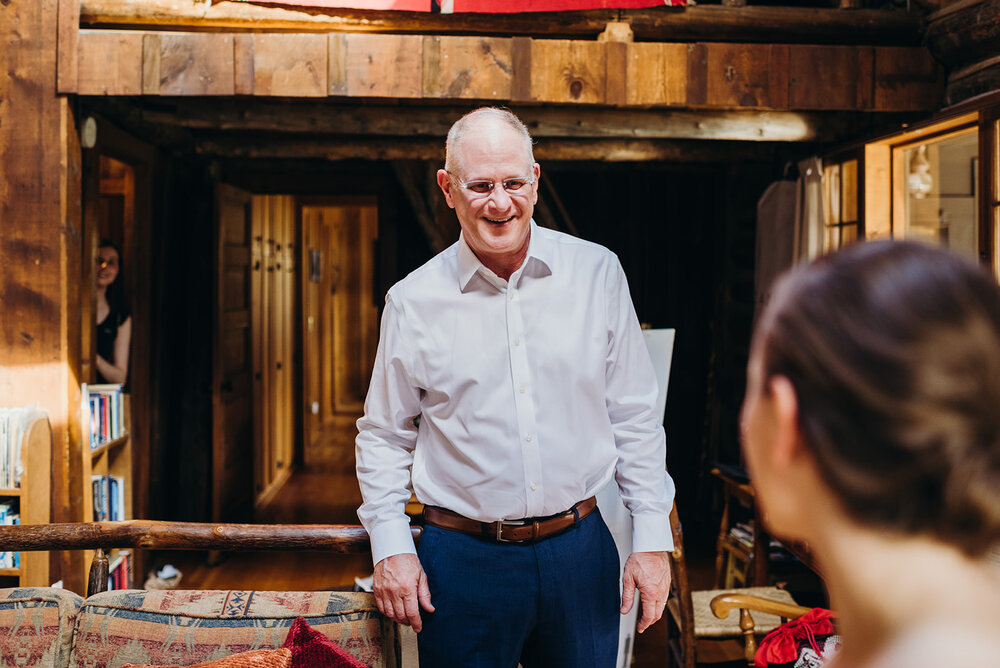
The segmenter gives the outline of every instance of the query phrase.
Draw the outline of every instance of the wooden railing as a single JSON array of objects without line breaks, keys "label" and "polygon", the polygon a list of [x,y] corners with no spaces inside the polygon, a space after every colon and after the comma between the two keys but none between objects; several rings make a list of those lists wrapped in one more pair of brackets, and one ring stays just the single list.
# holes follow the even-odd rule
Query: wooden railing
[{"label": "wooden railing", "polygon": [[[87,596],[106,590],[109,576],[106,552],[115,548],[170,550],[267,551],[319,551],[347,554],[371,552],[369,538],[364,528],[357,525],[284,525],[196,523],[141,520],[130,521],[0,526],[0,551],[55,551],[94,549],[98,551],[91,566]],[[419,538],[421,528],[413,527],[411,532],[415,540]]]}]

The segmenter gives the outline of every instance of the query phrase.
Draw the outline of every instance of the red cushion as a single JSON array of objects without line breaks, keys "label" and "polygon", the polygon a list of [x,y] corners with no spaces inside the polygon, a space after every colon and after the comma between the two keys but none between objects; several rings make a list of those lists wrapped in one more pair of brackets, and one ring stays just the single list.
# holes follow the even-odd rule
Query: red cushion
[{"label": "red cushion", "polygon": [[341,648],[322,633],[312,628],[303,617],[298,617],[294,621],[282,647],[292,650],[291,668],[366,668],[366,666]]}]

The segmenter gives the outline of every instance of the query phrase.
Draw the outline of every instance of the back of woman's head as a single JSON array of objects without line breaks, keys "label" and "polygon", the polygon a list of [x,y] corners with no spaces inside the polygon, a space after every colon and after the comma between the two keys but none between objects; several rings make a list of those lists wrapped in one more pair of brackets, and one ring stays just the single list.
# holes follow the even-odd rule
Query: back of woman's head
[{"label": "back of woman's head", "polygon": [[1000,540],[1000,288],[985,271],[951,253],[918,243],[884,241],[856,244],[784,276],[761,320],[762,377],[786,376],[795,388],[799,406],[799,426],[823,476],[850,516],[865,525],[904,534],[926,535],[954,545],[971,556],[980,556]]}]

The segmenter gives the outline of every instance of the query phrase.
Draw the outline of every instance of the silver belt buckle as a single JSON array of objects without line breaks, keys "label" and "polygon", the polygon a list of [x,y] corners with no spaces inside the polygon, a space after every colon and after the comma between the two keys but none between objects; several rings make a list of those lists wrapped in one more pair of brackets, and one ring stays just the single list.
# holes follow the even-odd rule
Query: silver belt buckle
[{"label": "silver belt buckle", "polygon": [[512,543],[522,542],[520,541],[504,539],[502,536],[502,528],[505,526],[524,526],[527,524],[522,520],[500,520],[496,522],[497,529],[496,536],[497,542]]}]

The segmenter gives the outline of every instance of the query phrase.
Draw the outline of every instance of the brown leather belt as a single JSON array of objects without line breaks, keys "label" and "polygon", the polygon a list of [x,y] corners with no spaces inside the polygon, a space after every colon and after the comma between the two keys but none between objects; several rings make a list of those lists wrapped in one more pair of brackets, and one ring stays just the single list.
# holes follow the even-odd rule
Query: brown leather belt
[{"label": "brown leather belt", "polygon": [[485,538],[498,542],[525,543],[534,542],[557,534],[573,526],[593,511],[597,504],[595,497],[590,497],[562,513],[544,518],[529,518],[518,520],[504,520],[493,522],[483,522],[471,519],[446,509],[432,506],[426,506],[423,514],[424,522],[429,525]]}]

